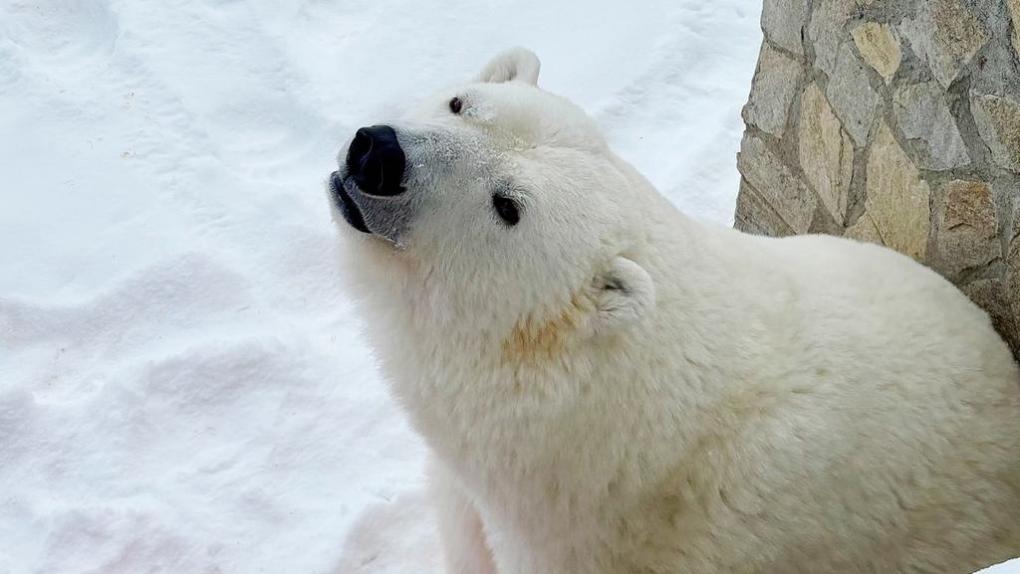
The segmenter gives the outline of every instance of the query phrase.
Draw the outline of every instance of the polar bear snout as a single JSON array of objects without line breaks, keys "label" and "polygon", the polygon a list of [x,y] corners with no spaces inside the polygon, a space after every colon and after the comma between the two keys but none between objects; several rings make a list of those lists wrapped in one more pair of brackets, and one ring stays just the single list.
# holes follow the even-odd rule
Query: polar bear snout
[{"label": "polar bear snout", "polygon": [[401,185],[405,169],[406,159],[393,128],[386,125],[377,125],[358,129],[349,147],[345,163],[349,174],[363,193],[378,196],[392,196],[403,193],[404,189]]},{"label": "polar bear snout", "polygon": [[407,157],[394,128],[387,125],[376,125],[358,129],[346,148],[341,150],[339,156],[339,169],[331,174],[328,181],[329,196],[335,213],[339,213],[350,226],[363,233],[377,236],[394,244],[401,245],[400,238],[408,226],[415,211],[416,203],[406,188]]}]

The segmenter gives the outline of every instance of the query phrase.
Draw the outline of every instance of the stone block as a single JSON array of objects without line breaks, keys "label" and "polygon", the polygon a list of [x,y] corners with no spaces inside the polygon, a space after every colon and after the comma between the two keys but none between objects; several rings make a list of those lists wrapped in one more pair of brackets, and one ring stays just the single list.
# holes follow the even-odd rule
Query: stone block
[{"label": "stone block", "polygon": [[879,96],[871,86],[865,66],[857,58],[848,45],[843,45],[839,51],[834,69],[827,86],[826,93],[828,99],[844,127],[851,136],[858,147],[863,147],[867,139],[879,100]]},{"label": "stone block", "polygon": [[808,37],[813,45],[815,53],[815,66],[831,76],[835,67],[840,46],[845,40],[845,25],[851,16],[857,4],[862,4],[853,0],[816,0],[807,29]]},{"label": "stone block", "polygon": [[921,167],[936,170],[944,170],[968,165],[970,161],[966,147],[947,103],[944,90],[935,82],[902,85],[893,93],[893,110],[900,128],[904,135],[917,143],[921,151]]},{"label": "stone block", "polygon": [[858,26],[852,30],[852,36],[859,52],[866,62],[882,76],[886,83],[890,82],[898,69],[902,59],[902,53],[897,39],[888,25],[872,22],[868,22]]},{"label": "stone block", "polygon": [[985,182],[954,180],[941,186],[936,194],[933,222],[934,251],[930,254],[929,264],[938,271],[951,279],[958,277],[963,271],[985,265],[1001,256],[1001,244],[997,238],[998,222],[992,190]]},{"label": "stone block", "polygon": [[982,139],[989,148],[995,163],[1004,168],[1020,173],[1020,102],[1010,98],[971,92],[971,111]]},{"label": "stone block", "polygon": [[1012,44],[1015,52],[1016,52],[1018,60],[1020,60],[1020,0],[1008,0],[1008,6],[1010,13],[1012,24],[1013,33],[1012,36]]},{"label": "stone block", "polygon": [[800,64],[764,43],[761,51],[748,102],[743,108],[742,115],[745,122],[777,137],[782,136],[791,104],[802,77],[802,69]]},{"label": "stone block", "polygon": [[809,184],[813,186],[823,204],[836,222],[841,225],[845,223],[849,189],[853,168],[853,142],[842,126],[819,87],[812,82],[802,93],[800,106],[798,142],[800,163]]},{"label": "stone block", "polygon": [[750,186],[746,180],[742,178],[736,206],[735,219],[735,228],[748,233],[780,237],[796,234],[789,226],[767,202],[758,191]]},{"label": "stone block", "polygon": [[1004,298],[1008,311],[1008,315],[1012,320],[1010,325],[1013,329],[1012,338],[1014,353],[1020,358],[1020,235],[1012,239],[1006,256],[1006,270],[1004,284]]},{"label": "stone block", "polygon": [[761,22],[762,29],[766,38],[775,45],[798,55],[803,55],[802,34],[808,10],[808,0],[764,0]]},{"label": "stone block", "polygon": [[776,154],[771,151],[761,139],[752,135],[745,134],[738,157],[738,168],[749,186],[759,195],[762,202],[770,207],[782,221],[795,233],[805,233],[809,228],[818,201],[817,197],[784,163]]},{"label": "stone block", "polygon": [[867,175],[866,188],[865,212],[874,224],[883,244],[922,262],[926,254],[930,223],[930,189],[928,184],[920,178],[920,173],[895,139],[889,126],[883,121],[879,127],[871,147],[866,168]]},{"label": "stone block", "polygon": [[849,238],[861,241],[883,245],[884,243],[874,222],[869,215],[865,213],[852,225],[846,231],[845,236]]}]

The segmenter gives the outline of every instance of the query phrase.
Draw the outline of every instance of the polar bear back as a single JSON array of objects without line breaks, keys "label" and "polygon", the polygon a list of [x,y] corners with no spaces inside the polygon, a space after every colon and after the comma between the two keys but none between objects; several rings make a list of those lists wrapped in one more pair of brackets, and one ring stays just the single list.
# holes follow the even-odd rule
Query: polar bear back
[{"label": "polar bear back", "polygon": [[[697,331],[701,344],[676,350],[683,355],[727,356],[715,387],[696,416],[702,434],[657,487],[662,497],[649,505],[647,530],[668,531],[671,523],[685,525],[672,533],[681,543],[654,551],[644,547],[634,553],[642,564],[686,564],[701,572],[970,571],[974,555],[1007,557],[1020,551],[1020,375],[1005,344],[993,330],[986,315],[937,274],[888,249],[824,236],[805,236],[779,240],[708,230],[701,234],[703,269],[670,268],[669,274],[703,273],[702,287],[684,294],[697,303],[677,301],[678,319]],[[692,499],[675,494],[693,491]]]}]

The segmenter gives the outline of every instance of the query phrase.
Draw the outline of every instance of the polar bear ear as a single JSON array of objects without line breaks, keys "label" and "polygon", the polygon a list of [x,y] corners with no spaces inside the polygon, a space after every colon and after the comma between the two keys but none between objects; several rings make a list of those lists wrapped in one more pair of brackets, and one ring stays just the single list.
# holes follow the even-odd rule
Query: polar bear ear
[{"label": "polar bear ear", "polygon": [[524,82],[536,86],[540,69],[540,62],[537,56],[531,51],[520,47],[504,51],[493,58],[483,69],[477,77],[478,81],[490,83],[498,83],[514,81]]},{"label": "polar bear ear", "polygon": [[596,333],[605,333],[637,322],[653,309],[656,301],[655,286],[646,270],[638,264],[630,259],[618,255],[605,270],[595,277],[595,290],[594,301],[596,312],[594,327]]}]

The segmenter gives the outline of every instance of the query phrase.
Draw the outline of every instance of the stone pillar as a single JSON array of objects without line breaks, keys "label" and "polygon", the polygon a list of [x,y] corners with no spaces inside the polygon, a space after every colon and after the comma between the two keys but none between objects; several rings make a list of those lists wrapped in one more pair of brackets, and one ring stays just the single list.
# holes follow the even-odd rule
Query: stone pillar
[{"label": "stone pillar", "polygon": [[907,254],[940,272],[989,312],[998,328],[1020,358],[1020,0],[764,0],[762,25],[765,36],[748,103],[743,111],[746,128],[737,164],[742,176],[735,218],[738,230],[777,236],[808,233],[828,233],[883,244]]}]

